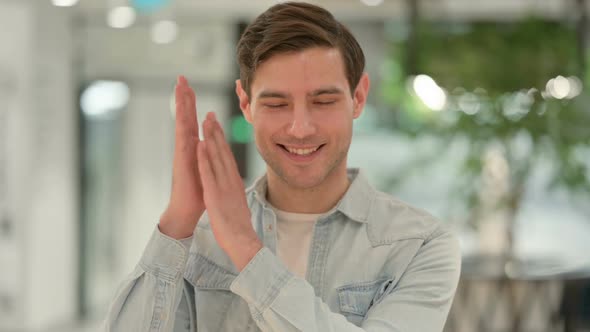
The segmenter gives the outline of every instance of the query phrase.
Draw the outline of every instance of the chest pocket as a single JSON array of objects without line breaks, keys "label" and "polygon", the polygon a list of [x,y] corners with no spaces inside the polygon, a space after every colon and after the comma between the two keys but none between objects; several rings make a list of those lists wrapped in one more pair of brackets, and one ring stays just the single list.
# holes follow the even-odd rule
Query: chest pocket
[{"label": "chest pocket", "polygon": [[374,281],[353,283],[339,287],[337,290],[340,308],[341,313],[352,323],[358,326],[360,326],[370,308],[377,303],[386,295],[391,292],[394,287],[394,278],[381,278]]}]

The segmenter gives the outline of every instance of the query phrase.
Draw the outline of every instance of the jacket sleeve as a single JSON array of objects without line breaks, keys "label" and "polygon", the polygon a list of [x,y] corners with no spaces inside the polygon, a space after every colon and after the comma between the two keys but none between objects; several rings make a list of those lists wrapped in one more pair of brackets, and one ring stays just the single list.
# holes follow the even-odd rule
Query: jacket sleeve
[{"label": "jacket sleeve", "polygon": [[232,283],[231,290],[243,298],[248,304],[253,318],[262,331],[336,331],[340,332],[353,331],[442,332],[456,290],[460,272],[460,250],[456,239],[450,233],[439,231],[424,242],[393,289],[374,303],[367,313],[360,327],[348,322],[343,315],[332,312],[322,300],[315,296],[312,286],[303,279],[293,276],[268,248],[262,248]]},{"label": "jacket sleeve", "polygon": [[179,332],[187,331],[195,324],[194,310],[191,310],[190,301],[190,288],[184,280],[183,276],[188,255],[190,238],[178,241],[163,234],[156,228],[144,252],[140,261],[133,271],[122,283],[117,291],[108,311],[102,327],[102,331],[116,332],[121,331],[148,331],[152,332],[169,331]]}]

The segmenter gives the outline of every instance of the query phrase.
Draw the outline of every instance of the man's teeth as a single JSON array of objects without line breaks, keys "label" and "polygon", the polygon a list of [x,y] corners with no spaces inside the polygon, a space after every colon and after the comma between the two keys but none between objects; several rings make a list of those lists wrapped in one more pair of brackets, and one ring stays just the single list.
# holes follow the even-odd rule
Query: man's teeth
[{"label": "man's teeth", "polygon": [[319,146],[314,148],[308,149],[298,149],[286,147],[289,152],[294,154],[301,155],[307,155],[316,151],[319,147]]}]

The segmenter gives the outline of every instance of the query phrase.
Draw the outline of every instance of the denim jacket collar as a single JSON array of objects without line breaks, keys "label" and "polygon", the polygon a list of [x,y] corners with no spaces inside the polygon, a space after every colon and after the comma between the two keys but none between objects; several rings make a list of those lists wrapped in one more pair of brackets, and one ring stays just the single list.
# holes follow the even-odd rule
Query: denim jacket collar
[{"label": "denim jacket collar", "polygon": [[[369,219],[369,214],[376,192],[371,186],[361,170],[357,168],[348,168],[347,173],[348,177],[351,182],[349,187],[344,195],[337,204],[336,210],[342,213],[350,219],[360,223],[367,223]],[[252,199],[255,199],[264,209],[268,204],[266,199],[267,185],[267,177],[266,174],[258,178],[247,190],[249,204],[253,204]]]}]

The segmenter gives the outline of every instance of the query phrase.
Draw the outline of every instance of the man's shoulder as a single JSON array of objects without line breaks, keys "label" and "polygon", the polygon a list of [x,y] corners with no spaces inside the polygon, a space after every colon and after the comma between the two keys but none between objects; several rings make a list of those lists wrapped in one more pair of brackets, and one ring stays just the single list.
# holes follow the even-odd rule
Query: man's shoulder
[{"label": "man's shoulder", "polygon": [[368,219],[368,234],[371,241],[374,245],[380,245],[389,244],[396,241],[414,239],[419,239],[425,241],[444,233],[448,233],[449,229],[438,219],[431,214],[424,210],[416,207],[397,198],[390,194],[378,191],[375,191],[374,199],[370,211]]}]

